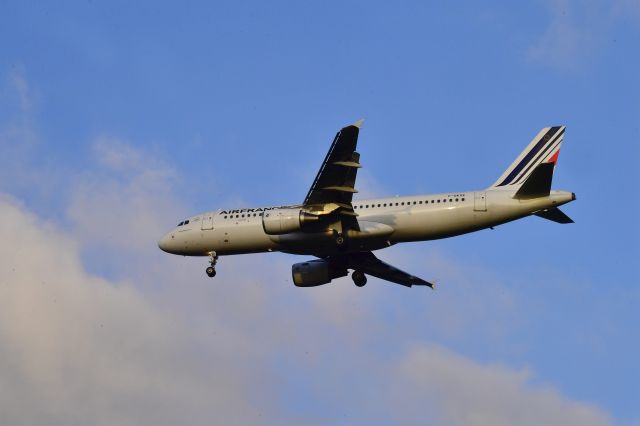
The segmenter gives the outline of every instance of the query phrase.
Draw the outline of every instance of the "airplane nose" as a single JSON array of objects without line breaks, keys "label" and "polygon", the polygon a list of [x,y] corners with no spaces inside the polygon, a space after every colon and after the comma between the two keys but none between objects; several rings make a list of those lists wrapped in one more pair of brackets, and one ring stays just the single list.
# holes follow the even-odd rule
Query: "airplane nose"
[{"label": "airplane nose", "polygon": [[158,247],[162,250],[166,252],[170,252],[172,236],[171,234],[165,234],[158,242]]}]

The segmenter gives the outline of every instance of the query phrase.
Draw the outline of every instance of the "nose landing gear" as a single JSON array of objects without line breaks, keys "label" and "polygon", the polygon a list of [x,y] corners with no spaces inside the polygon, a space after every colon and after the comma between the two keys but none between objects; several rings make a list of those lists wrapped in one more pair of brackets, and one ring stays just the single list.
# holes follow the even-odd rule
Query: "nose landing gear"
[{"label": "nose landing gear", "polygon": [[210,266],[206,268],[206,274],[211,278],[215,277],[216,273],[215,266],[217,262],[218,257],[215,251],[212,251],[209,255],[210,261],[209,259]]}]

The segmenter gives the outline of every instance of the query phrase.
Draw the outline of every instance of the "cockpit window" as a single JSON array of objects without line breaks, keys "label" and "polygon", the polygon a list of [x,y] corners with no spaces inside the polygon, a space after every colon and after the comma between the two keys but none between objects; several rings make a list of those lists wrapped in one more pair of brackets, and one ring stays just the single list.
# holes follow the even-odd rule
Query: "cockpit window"
[{"label": "cockpit window", "polygon": [[181,222],[177,225],[178,227],[183,225],[184,223],[185,222]]},{"label": "cockpit window", "polygon": [[187,221],[184,221],[184,225],[185,225],[189,224],[189,220],[185,220]]}]

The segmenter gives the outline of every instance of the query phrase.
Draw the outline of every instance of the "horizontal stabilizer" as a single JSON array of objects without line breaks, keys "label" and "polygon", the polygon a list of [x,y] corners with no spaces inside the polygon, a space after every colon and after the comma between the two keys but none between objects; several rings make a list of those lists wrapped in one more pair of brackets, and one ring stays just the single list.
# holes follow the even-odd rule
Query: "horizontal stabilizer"
[{"label": "horizontal stabilizer", "polygon": [[547,209],[534,213],[536,216],[559,223],[564,224],[573,223],[575,222],[558,208],[554,206],[554,208]]},{"label": "horizontal stabilizer", "polygon": [[549,196],[551,188],[554,167],[555,163],[542,163],[537,166],[525,181],[515,194],[514,198],[519,199],[529,199]]}]

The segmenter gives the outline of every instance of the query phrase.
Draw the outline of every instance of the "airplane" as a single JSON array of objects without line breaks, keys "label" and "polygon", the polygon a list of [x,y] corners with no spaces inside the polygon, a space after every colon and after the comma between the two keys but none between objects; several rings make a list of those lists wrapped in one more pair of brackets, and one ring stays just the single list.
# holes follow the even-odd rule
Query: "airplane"
[{"label": "airplane", "polygon": [[292,265],[293,283],[299,287],[312,287],[326,284],[349,273],[356,286],[361,287],[366,284],[368,275],[408,287],[419,285],[434,288],[434,284],[399,269],[380,260],[373,252],[400,243],[441,239],[489,228],[532,215],[563,224],[574,222],[557,207],[577,199],[574,192],[551,190],[553,173],[564,137],[565,126],[544,127],[515,160],[490,187],[480,190],[358,200],[353,200],[357,172],[360,167],[360,155],[356,150],[358,136],[363,120],[339,130],[302,204],[269,207],[222,209],[202,213],[181,221],[158,242],[159,248],[168,253],[186,256],[209,256],[209,264],[205,272],[210,278],[216,275],[216,265],[220,256],[276,251],[316,258]]}]

